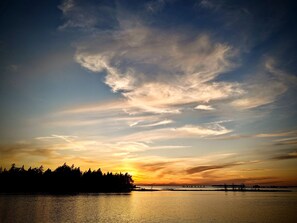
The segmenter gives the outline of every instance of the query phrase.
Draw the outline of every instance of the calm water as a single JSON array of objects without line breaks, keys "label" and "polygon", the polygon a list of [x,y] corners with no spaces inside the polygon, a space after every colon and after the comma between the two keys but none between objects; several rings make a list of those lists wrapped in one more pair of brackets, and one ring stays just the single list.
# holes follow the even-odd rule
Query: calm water
[{"label": "calm water", "polygon": [[134,191],[129,194],[97,194],[66,196],[36,195],[0,195],[0,222],[28,222],[30,223],[39,222],[113,222],[210,222],[297,222],[297,192],[291,192],[276,193],[263,192],[259,193],[255,192],[194,192],[190,191],[184,192],[171,191],[141,192]]}]

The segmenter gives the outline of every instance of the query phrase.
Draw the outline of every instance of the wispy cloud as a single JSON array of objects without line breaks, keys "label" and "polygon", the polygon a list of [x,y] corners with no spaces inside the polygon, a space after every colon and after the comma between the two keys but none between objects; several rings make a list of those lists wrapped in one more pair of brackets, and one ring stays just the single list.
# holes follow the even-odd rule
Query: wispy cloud
[{"label": "wispy cloud", "polygon": [[[107,75],[104,82],[115,92],[121,92],[123,96],[127,99],[129,105],[145,111],[157,113],[170,113],[179,111],[180,105],[197,102],[206,102],[228,98],[242,93],[239,83],[213,81],[216,77],[230,69],[234,66],[229,58],[234,57],[235,52],[230,46],[220,43],[214,42],[211,37],[205,34],[198,35],[195,39],[191,39],[178,33],[169,33],[156,29],[140,25],[131,24],[130,26],[125,25],[122,29],[112,32],[102,33],[91,41],[85,42],[78,46],[77,52],[75,57],[77,62],[89,70],[96,72],[106,71]],[[154,71],[154,75],[150,74]],[[146,101],[145,105],[142,101]]]},{"label": "wispy cloud", "polygon": [[[53,150],[44,148],[41,146],[29,143],[15,143],[17,144],[1,145],[1,147],[0,152],[3,159],[6,158],[13,158],[21,155],[34,156],[52,157],[55,153]],[[11,159],[10,163],[12,161]]]},{"label": "wispy cloud", "polygon": [[240,164],[232,163],[230,164],[214,165],[198,166],[188,169],[185,171],[189,174],[193,174],[202,172],[210,170],[220,169],[225,168],[232,167]]},{"label": "wispy cloud", "polygon": [[[113,5],[108,3],[108,1],[105,5],[103,1],[95,8],[92,1],[63,0],[59,8],[63,13],[65,19],[65,23],[58,28],[61,30],[72,28],[76,28],[80,29],[84,31],[92,30],[95,26],[103,28],[108,23],[116,23],[115,19],[112,15],[114,11]],[[98,12],[102,16],[98,17]]]},{"label": "wispy cloud", "polygon": [[[217,137],[217,139],[228,140],[238,140],[246,138],[280,138],[282,139],[275,139],[274,142],[282,144],[283,142],[285,145],[287,140],[289,144],[290,140],[294,142],[296,138],[296,130],[291,130],[293,131],[274,132],[267,133],[249,134],[238,135],[236,134],[225,135]],[[285,137],[285,138],[281,138],[283,137]],[[290,138],[287,138],[288,137]]]},{"label": "wispy cloud", "polygon": [[54,134],[50,136],[45,136],[37,137],[34,139],[41,140],[46,140],[57,139],[61,139],[67,142],[72,142],[71,139],[76,138],[77,138],[77,136],[67,135],[56,135]]},{"label": "wispy cloud", "polygon": [[138,168],[142,169],[146,171],[158,171],[166,168],[171,165],[176,163],[176,161],[171,161],[167,162],[162,162],[146,163],[138,164]]},{"label": "wispy cloud", "polygon": [[215,110],[212,106],[208,105],[198,105],[193,109],[200,110],[204,110],[208,111]]},{"label": "wispy cloud", "polygon": [[276,61],[271,58],[269,58],[264,61],[264,63],[259,69],[258,74],[254,76],[254,78],[246,83],[243,87],[246,93],[241,98],[234,100],[231,104],[236,107],[242,109],[249,109],[269,104],[274,102],[283,94],[287,91],[290,85],[297,83],[297,79],[293,76],[287,74],[281,70],[276,67],[277,66]]},{"label": "wispy cloud", "polygon": [[274,138],[281,137],[288,137],[292,136],[290,137],[294,136],[294,138],[297,134],[297,131],[295,130],[290,131],[278,132],[264,133],[256,134],[255,137],[264,138],[272,138],[276,137]]},{"label": "wispy cloud", "polygon": [[274,160],[284,160],[293,159],[297,159],[297,151],[294,152],[293,152],[283,155],[279,155],[272,158]]},{"label": "wispy cloud", "polygon": [[38,140],[49,141],[54,140],[56,141],[57,139],[60,140],[64,141],[70,144],[75,148],[84,148],[84,146],[80,144],[75,142],[75,138],[79,138],[76,136],[72,136],[60,135],[56,135],[54,134],[50,136],[37,137],[34,139]]},{"label": "wispy cloud", "polygon": [[[68,27],[87,28],[90,32],[86,39],[75,44],[76,49],[75,60],[83,67],[93,72],[106,74],[104,82],[116,93],[120,93],[123,99],[117,106],[131,114],[142,112],[149,112],[157,114],[177,114],[182,113],[184,108],[191,104],[199,104],[193,109],[209,111],[215,110],[213,104],[218,101],[224,101],[229,100],[232,109],[251,109],[274,102],[288,90],[288,80],[293,78],[278,68],[273,60],[269,58],[263,62],[252,80],[241,83],[234,81],[219,81],[218,77],[236,68],[240,65],[235,59],[241,55],[242,49],[213,38],[209,32],[191,32],[184,30],[184,32],[177,32],[151,26],[139,15],[129,16],[126,7],[122,8],[120,3],[116,6],[112,4],[99,4],[96,10],[103,13],[94,13],[89,4],[70,0],[63,2],[60,7],[65,17],[64,29]],[[247,17],[250,23],[252,19],[248,9],[243,7],[240,12],[231,9],[224,3],[209,1],[200,1],[199,7],[221,13],[222,20],[230,22],[230,17],[239,18],[242,22],[241,16]],[[166,3],[161,1],[147,3],[142,9],[151,12],[159,11]],[[112,16],[109,28],[105,29],[99,25]],[[230,26],[237,26],[236,19]],[[249,34],[251,28],[249,26],[245,32]],[[106,15],[105,19],[101,15]]]},{"label": "wispy cloud", "polygon": [[232,132],[232,130],[228,129],[223,126],[219,124],[213,124],[204,126],[187,125],[176,128],[164,128],[151,130],[143,131],[120,137],[114,140],[127,141],[150,142],[158,140],[165,140],[175,138],[188,138],[199,137],[201,138],[206,137],[223,135]]},{"label": "wispy cloud", "polygon": [[125,101],[121,100],[117,100],[115,101],[111,101],[103,103],[87,105],[84,105],[77,107],[66,109],[62,111],[61,111],[56,115],[61,115],[66,114],[64,115],[70,114],[89,113],[107,112],[109,113],[112,111],[118,111],[124,108],[127,108],[128,104]]},{"label": "wispy cloud", "polygon": [[290,138],[286,138],[282,139],[274,140],[274,145],[297,145],[297,137],[292,137]]},{"label": "wispy cloud", "polygon": [[137,122],[137,126],[140,127],[152,127],[165,125],[170,124],[175,122],[172,120],[165,119],[167,120],[163,120],[161,121],[148,124],[140,124],[140,126]]}]

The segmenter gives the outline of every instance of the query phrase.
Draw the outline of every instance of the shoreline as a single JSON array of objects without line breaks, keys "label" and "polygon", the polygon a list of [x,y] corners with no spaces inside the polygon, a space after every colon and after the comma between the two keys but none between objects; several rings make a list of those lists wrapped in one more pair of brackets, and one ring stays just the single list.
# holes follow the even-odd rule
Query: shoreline
[{"label": "shoreline", "polygon": [[148,189],[142,188],[140,189],[133,189],[132,191],[148,192],[157,191],[173,191],[180,192],[180,191],[184,192],[189,191],[194,192],[192,191],[203,192],[210,192],[214,191],[227,192],[294,192],[291,190],[264,190],[266,189],[260,190],[248,190],[250,189],[242,190],[227,190],[217,189],[209,190],[189,189]]}]

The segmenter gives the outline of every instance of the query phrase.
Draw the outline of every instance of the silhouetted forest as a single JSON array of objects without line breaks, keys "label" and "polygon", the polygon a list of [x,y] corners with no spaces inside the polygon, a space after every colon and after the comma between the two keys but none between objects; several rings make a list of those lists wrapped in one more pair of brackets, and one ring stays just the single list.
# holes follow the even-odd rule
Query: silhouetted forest
[{"label": "silhouetted forest", "polygon": [[132,176],[127,173],[114,174],[110,172],[102,173],[101,168],[93,172],[90,168],[88,171],[82,172],[79,167],[69,166],[65,163],[61,166],[60,166],[53,171],[51,169],[43,170],[43,166],[36,168],[30,168],[26,170],[24,167],[16,167],[14,163],[9,170],[0,168],[0,192],[17,193],[70,193],[93,192],[128,192],[132,190],[134,186]]}]

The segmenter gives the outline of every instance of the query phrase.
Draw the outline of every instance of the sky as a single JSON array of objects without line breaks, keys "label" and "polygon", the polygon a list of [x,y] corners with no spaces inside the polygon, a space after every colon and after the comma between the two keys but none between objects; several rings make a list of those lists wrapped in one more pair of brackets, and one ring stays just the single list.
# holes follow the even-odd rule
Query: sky
[{"label": "sky", "polygon": [[13,162],[18,166],[54,168],[65,163],[78,166],[83,170],[100,168],[104,171],[131,173],[136,184],[204,184],[237,183],[269,185],[297,185],[297,48],[296,5],[293,1],[187,0],[157,0],[151,1],[107,0],[1,0],[0,5],[0,104],[0,167],[9,168]]}]

